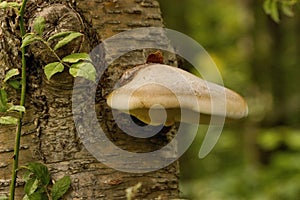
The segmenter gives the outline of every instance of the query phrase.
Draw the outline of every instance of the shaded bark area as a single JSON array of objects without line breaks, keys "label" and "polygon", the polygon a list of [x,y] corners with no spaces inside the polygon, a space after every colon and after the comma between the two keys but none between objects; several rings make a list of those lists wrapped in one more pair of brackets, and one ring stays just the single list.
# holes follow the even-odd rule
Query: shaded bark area
[{"label": "shaded bark area", "polygon": [[[72,189],[63,199],[126,199],[125,189],[135,185],[140,182],[142,186],[137,194],[136,199],[153,199],[157,198],[166,199],[177,198],[179,194],[178,183],[178,163],[176,162],[165,168],[154,172],[139,174],[119,172],[104,165],[95,159],[84,147],[75,129],[72,113],[72,99],[73,79],[66,70],[48,81],[43,73],[42,67],[53,59],[40,43],[35,43],[29,48],[28,67],[28,89],[26,102],[27,110],[23,124],[22,140],[21,144],[20,165],[25,164],[30,161],[39,161],[47,164],[51,172],[52,178],[56,180],[65,175],[70,175],[72,180]],[[120,0],[112,1],[78,0],[74,2],[68,1],[45,1],[33,0],[28,2],[27,11],[27,23],[29,32],[34,18],[41,15],[45,17],[47,26],[44,34],[46,38],[57,32],[69,30],[80,31],[85,34],[84,40],[77,40],[60,51],[58,55],[63,56],[71,52],[89,52],[103,40],[120,32],[140,27],[163,26],[158,2],[154,0]],[[152,50],[137,50],[126,55],[117,60],[105,71],[99,84],[96,96],[96,109],[100,125],[111,140],[117,145],[124,149],[134,152],[148,152],[158,149],[167,144],[175,129],[165,129],[156,136],[150,139],[139,139],[130,137],[119,129],[115,123],[110,110],[105,103],[105,98],[125,70],[139,64],[145,63],[147,55]],[[0,46],[0,74],[3,79],[4,72],[13,67],[21,67],[19,54],[20,38],[16,18],[13,10],[1,11]],[[0,194],[8,195],[12,161],[15,126],[0,126]],[[155,39],[147,42],[153,42],[160,46],[168,45],[164,40],[163,35],[158,35]],[[16,199],[21,199],[23,194],[23,182],[19,178]],[[175,57],[169,53],[165,53],[165,62],[172,65],[176,64]],[[177,153],[173,150],[162,155],[172,157]],[[15,91],[10,91],[11,98],[16,99]],[[114,44],[117,52],[119,44]],[[55,7],[55,13],[50,11]],[[146,167],[141,161],[141,167]]]}]

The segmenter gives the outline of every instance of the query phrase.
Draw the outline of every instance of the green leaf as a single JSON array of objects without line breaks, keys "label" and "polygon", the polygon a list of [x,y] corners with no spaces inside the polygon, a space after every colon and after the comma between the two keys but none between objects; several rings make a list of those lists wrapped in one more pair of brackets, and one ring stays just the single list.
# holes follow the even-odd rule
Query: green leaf
[{"label": "green leaf", "polygon": [[29,200],[48,200],[48,198],[45,193],[46,192],[41,191],[37,191],[35,192],[31,195],[29,196]]},{"label": "green leaf", "polygon": [[263,6],[264,10],[266,13],[266,14],[270,15],[273,20],[278,23],[280,21],[279,16],[278,4],[278,0],[265,0]]},{"label": "green leaf", "polygon": [[278,4],[277,0],[272,0],[271,7],[271,12],[270,14],[273,20],[278,23],[280,21],[279,17]]},{"label": "green leaf", "polygon": [[83,35],[82,33],[76,32],[72,32],[61,40],[55,45],[54,50],[56,50],[66,45],[72,41],[73,40]]},{"label": "green leaf", "polygon": [[75,77],[79,76],[92,81],[95,82],[96,76],[96,71],[94,67],[91,63],[87,62],[78,62],[80,63],[73,64],[69,70],[69,73],[74,77]]},{"label": "green leaf", "polygon": [[266,14],[271,14],[271,4],[273,0],[265,0],[263,4],[263,7]]},{"label": "green leaf", "polygon": [[19,70],[16,68],[12,68],[14,69],[11,69],[6,73],[5,78],[3,81],[5,82],[14,76],[18,75],[19,74]]},{"label": "green leaf", "polygon": [[29,198],[27,194],[25,194],[22,200],[29,200]]},{"label": "green leaf", "polygon": [[64,69],[64,65],[62,63],[58,62],[52,62],[54,63],[50,63],[45,66],[44,71],[45,74],[48,80],[50,80],[51,77],[55,74],[63,71]]},{"label": "green leaf", "polygon": [[60,179],[53,185],[52,190],[52,200],[58,200],[60,198],[66,193],[70,186],[71,182],[71,180],[69,176],[64,176],[64,177]]},{"label": "green leaf", "polygon": [[38,37],[32,33],[29,33],[27,34],[23,37],[22,42],[21,48],[28,46],[30,44],[35,41],[42,40],[40,39],[42,38]]},{"label": "green leaf", "polygon": [[281,8],[282,12],[287,16],[289,17],[293,17],[294,15],[294,13],[291,6],[287,5],[285,5],[283,4]]},{"label": "green leaf", "polygon": [[21,7],[21,4],[20,4],[16,2],[8,2],[8,7],[15,8],[17,8]]},{"label": "green leaf", "polygon": [[18,121],[18,119],[14,117],[8,116],[4,116],[6,117],[0,117],[0,124],[11,125],[13,124],[16,125]]},{"label": "green leaf", "polygon": [[0,89],[0,112],[6,112],[7,110],[7,99],[8,101],[7,97],[7,94],[5,90],[4,89]]},{"label": "green leaf", "polygon": [[282,4],[292,6],[298,3],[300,1],[298,0],[282,0],[281,2]]},{"label": "green leaf", "polygon": [[8,197],[5,195],[1,196],[0,195],[0,200],[8,200]]},{"label": "green leaf", "polygon": [[21,85],[20,81],[14,80],[10,81],[7,83],[14,88],[17,89],[19,89]]},{"label": "green leaf", "polygon": [[14,105],[10,107],[9,108],[7,111],[14,111],[25,112],[25,107],[23,106],[18,105]]},{"label": "green leaf", "polygon": [[8,8],[8,2],[6,1],[4,1],[0,3],[0,9],[4,9]]},{"label": "green leaf", "polygon": [[26,183],[24,187],[24,190],[25,192],[28,196],[34,193],[37,189],[39,184],[39,180],[36,178],[31,178],[33,179],[29,179]]},{"label": "green leaf", "polygon": [[260,133],[258,139],[257,137],[257,142],[258,144],[261,148],[269,151],[278,148],[282,141],[282,136],[278,130],[274,130],[271,129],[267,130],[266,130]]},{"label": "green leaf", "polygon": [[72,31],[67,31],[65,32],[60,32],[55,34],[50,37],[49,37],[47,41],[49,42],[49,41],[57,38],[64,37],[74,32]]},{"label": "green leaf", "polygon": [[289,130],[288,134],[287,132],[284,138],[285,143],[289,148],[290,149],[295,151],[299,151],[300,149],[300,131],[290,130]]},{"label": "green leaf", "polygon": [[31,172],[39,179],[44,186],[48,185],[50,180],[50,176],[47,166],[44,165],[40,163],[36,163],[32,162],[28,164],[28,167]]},{"label": "green leaf", "polygon": [[36,18],[34,22],[34,26],[33,24],[35,32],[40,36],[42,36],[43,30],[44,32],[45,24],[45,18],[40,16]]},{"label": "green leaf", "polygon": [[26,170],[24,173],[23,178],[22,179],[26,182],[30,179],[31,179],[32,172],[30,170]]},{"label": "green leaf", "polygon": [[89,58],[89,54],[85,53],[75,53],[71,54],[67,56],[62,59],[63,62],[73,63],[77,63],[77,62],[82,60],[91,61],[90,56]]}]

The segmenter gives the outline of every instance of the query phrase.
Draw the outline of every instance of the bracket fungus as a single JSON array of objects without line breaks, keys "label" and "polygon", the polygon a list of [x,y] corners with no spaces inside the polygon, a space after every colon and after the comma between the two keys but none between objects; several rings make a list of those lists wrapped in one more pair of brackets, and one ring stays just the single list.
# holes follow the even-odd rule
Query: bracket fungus
[{"label": "bracket fungus", "polygon": [[107,104],[112,108],[131,115],[137,118],[143,122],[150,125],[158,125],[163,124],[168,127],[176,122],[194,123],[210,123],[211,119],[220,119],[227,120],[244,118],[248,113],[248,106],[244,99],[238,94],[231,90],[221,86],[204,80],[190,73],[178,68],[158,63],[151,63],[138,66],[128,70],[123,74],[115,90],[107,97]]}]

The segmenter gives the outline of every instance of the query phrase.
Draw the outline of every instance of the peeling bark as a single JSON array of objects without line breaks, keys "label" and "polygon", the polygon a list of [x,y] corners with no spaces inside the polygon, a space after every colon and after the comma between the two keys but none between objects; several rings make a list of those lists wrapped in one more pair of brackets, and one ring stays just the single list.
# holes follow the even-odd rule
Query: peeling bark
[{"label": "peeling bark", "polygon": [[[114,170],[97,161],[84,147],[78,135],[74,125],[72,113],[72,99],[73,79],[66,70],[62,73],[55,75],[49,82],[45,76],[42,69],[45,64],[54,60],[40,43],[36,43],[29,48],[28,63],[28,79],[26,103],[27,110],[23,124],[20,157],[20,166],[32,161],[38,161],[46,164],[50,169],[52,178],[56,180],[65,175],[70,175],[72,182],[72,188],[63,199],[126,199],[126,188],[131,187],[140,182],[142,185],[135,199],[166,199],[177,198],[179,194],[178,183],[178,163],[176,162],[165,168],[157,171],[143,174],[126,173]],[[154,0],[87,0],[65,1],[47,0],[49,1],[32,0],[28,2],[26,19],[29,32],[34,18],[40,15],[45,16],[47,25],[44,35],[46,38],[57,32],[69,30],[80,31],[85,34],[85,38],[77,40],[67,46],[59,52],[61,57],[72,52],[89,52],[102,41],[120,32],[139,27],[162,27],[163,25],[158,2]],[[105,103],[105,97],[112,89],[124,71],[138,64],[145,63],[147,55],[151,50],[138,50],[125,55],[113,63],[105,72],[98,86],[96,97],[96,109],[100,125],[114,143],[124,149],[135,152],[146,152],[156,150],[167,144],[176,128],[166,129],[151,139],[143,139],[133,138],[122,132],[115,123],[110,110]],[[20,37],[16,15],[13,10],[0,11],[1,26],[0,31],[0,79],[3,79],[5,71],[13,67],[20,67]],[[0,126],[0,195],[8,195],[12,162],[15,126]],[[16,199],[21,199],[23,194],[23,180],[18,179]],[[165,62],[172,64],[176,63],[175,56],[165,52]],[[155,42],[159,45],[167,45],[157,35],[157,40],[148,42]],[[11,99],[17,99],[16,92],[10,91]],[[174,152],[169,152],[170,156],[174,156]]]}]

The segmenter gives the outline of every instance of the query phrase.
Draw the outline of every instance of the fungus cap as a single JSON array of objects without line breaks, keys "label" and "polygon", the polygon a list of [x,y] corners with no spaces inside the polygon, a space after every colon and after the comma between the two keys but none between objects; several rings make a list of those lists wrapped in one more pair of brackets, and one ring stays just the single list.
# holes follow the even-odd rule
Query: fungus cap
[{"label": "fungus cap", "polygon": [[[128,70],[124,73],[119,82],[117,88],[107,97],[107,103],[110,107],[132,115],[145,123],[152,125],[158,125],[162,123],[168,126],[180,121],[188,123],[208,123],[211,116],[229,119],[239,119],[247,116],[248,112],[247,104],[243,98],[235,92],[219,85],[206,81],[196,76],[181,69],[161,64],[146,64]],[[162,108],[167,112],[167,116],[165,122],[161,122],[160,115]]]}]

